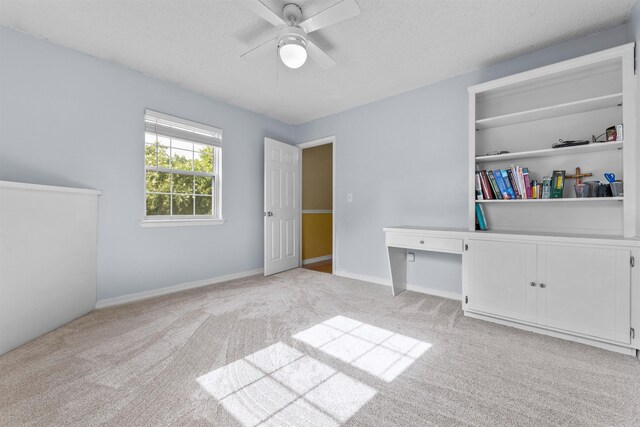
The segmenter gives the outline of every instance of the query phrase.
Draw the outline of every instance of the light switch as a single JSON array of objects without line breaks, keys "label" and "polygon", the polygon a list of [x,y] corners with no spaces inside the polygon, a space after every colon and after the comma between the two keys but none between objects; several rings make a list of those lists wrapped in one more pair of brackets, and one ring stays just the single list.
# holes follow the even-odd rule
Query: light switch
[{"label": "light switch", "polygon": [[407,261],[410,262],[415,262],[415,254],[411,252],[408,252],[407,255]]},{"label": "light switch", "polygon": [[347,193],[347,201],[348,203],[352,203],[353,201],[353,194],[351,193]]}]

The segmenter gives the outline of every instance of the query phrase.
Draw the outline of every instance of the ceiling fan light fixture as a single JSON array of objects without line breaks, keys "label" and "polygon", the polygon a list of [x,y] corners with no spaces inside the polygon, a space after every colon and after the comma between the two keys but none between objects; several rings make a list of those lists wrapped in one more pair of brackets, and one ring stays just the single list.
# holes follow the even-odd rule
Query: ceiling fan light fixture
[{"label": "ceiling fan light fixture", "polygon": [[287,27],[280,35],[278,45],[279,56],[284,65],[289,68],[296,69],[301,67],[306,62],[307,56],[307,42],[306,33],[303,29],[296,27]]}]

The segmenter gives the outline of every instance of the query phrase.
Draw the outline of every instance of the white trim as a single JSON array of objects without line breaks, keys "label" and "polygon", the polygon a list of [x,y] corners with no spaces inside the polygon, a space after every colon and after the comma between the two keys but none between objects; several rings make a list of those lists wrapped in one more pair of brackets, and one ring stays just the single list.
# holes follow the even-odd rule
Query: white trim
[{"label": "white trim", "polygon": [[192,226],[221,225],[225,223],[225,219],[210,218],[204,219],[177,219],[145,219],[140,221],[140,227],[169,227]]},{"label": "white trim", "polygon": [[207,131],[215,134],[220,136],[213,136],[211,137],[221,142],[223,132],[224,131],[220,128],[189,120],[176,116],[170,115],[152,110],[148,109],[145,109],[145,116],[152,118],[163,120],[180,124],[185,126],[195,131]]},{"label": "white trim", "polygon": [[[338,247],[337,240],[336,219],[337,215],[336,198],[336,136],[333,135],[302,143],[296,146],[301,149],[299,172],[300,177],[299,194],[300,200],[302,200],[302,150],[313,147],[328,144],[332,144],[332,201],[333,210],[331,211],[332,215],[332,271],[335,273],[337,269]],[[302,233],[301,228],[303,211],[301,211],[299,222],[299,238],[300,248],[302,245]],[[299,265],[302,265],[302,255],[300,250],[299,257]]]},{"label": "white trim", "polygon": [[102,191],[99,190],[65,187],[44,185],[38,184],[25,183],[8,181],[0,181],[0,188],[6,188],[27,190],[56,192],[75,193],[80,194],[101,195]]},{"label": "white trim", "polygon": [[329,137],[325,137],[310,141],[303,143],[298,144],[297,147],[301,149],[311,148],[312,147],[329,144],[335,142],[335,136],[327,136]]},{"label": "white trim", "polygon": [[[462,295],[458,293],[432,288],[411,284],[407,284],[407,290],[428,295],[440,297],[457,301],[462,301]],[[343,270],[333,271],[336,276],[367,282],[374,284],[390,287],[392,286],[390,279],[384,279],[377,277],[351,273]]]},{"label": "white trim", "polygon": [[319,262],[331,260],[332,259],[332,255],[328,255],[324,256],[320,256],[320,257],[306,259],[301,262],[303,263],[301,264],[306,265]]},{"label": "white trim", "polygon": [[302,214],[329,214],[333,213],[333,210],[302,210]]},{"label": "white trim", "polygon": [[233,280],[263,274],[263,268],[233,274],[195,281],[148,291],[140,292],[107,299],[98,300],[95,305],[96,310],[104,308],[133,302],[170,294],[182,291],[230,281]]}]

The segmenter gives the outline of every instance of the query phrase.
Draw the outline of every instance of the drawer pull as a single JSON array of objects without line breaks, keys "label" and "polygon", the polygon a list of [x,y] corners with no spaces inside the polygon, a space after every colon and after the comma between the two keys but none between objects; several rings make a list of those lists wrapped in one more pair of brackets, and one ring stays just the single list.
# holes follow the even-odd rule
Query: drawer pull
[{"label": "drawer pull", "polygon": [[535,287],[537,286],[537,283],[535,282],[530,282],[530,286]]},{"label": "drawer pull", "polygon": [[540,288],[544,288],[547,286],[543,283],[540,283],[539,286]]},{"label": "drawer pull", "polygon": [[420,240],[420,244],[424,244],[424,240]]}]

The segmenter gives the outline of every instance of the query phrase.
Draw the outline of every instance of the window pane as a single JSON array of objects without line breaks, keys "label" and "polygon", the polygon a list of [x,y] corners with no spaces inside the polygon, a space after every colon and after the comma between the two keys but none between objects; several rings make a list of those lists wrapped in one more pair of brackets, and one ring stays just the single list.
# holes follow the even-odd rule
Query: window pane
[{"label": "window pane", "polygon": [[148,144],[155,144],[156,142],[156,136],[155,134],[146,132],[145,135],[145,143]]},{"label": "window pane", "polygon": [[173,180],[173,193],[193,194],[194,187],[194,177],[190,175],[176,174],[172,174]]},{"label": "window pane", "polygon": [[212,177],[206,177],[196,176],[195,178],[196,194],[208,195],[212,195],[213,179]]},{"label": "window pane", "polygon": [[157,161],[156,148],[155,144],[151,145],[145,145],[145,164],[148,166],[157,166]]},{"label": "window pane", "polygon": [[146,191],[149,193],[169,193],[171,188],[170,187],[170,173],[146,171]]},{"label": "window pane", "polygon": [[212,196],[195,196],[195,215],[212,215]]},{"label": "window pane", "polygon": [[176,149],[172,148],[171,152],[172,154],[172,169],[184,170],[193,171],[193,152],[184,150]]},{"label": "window pane", "polygon": [[170,160],[169,149],[170,148],[159,145],[157,146],[158,166],[160,167],[169,168],[171,167]]},{"label": "window pane", "polygon": [[170,195],[154,194],[147,194],[146,199],[146,215],[150,216],[155,215],[170,215]]},{"label": "window pane", "polygon": [[213,171],[213,147],[209,146],[203,146],[195,143],[196,151],[194,154],[194,170],[196,171],[212,173]]},{"label": "window pane", "polygon": [[193,196],[189,195],[172,195],[173,202],[172,211],[172,215],[193,215],[193,207],[194,205]]}]

